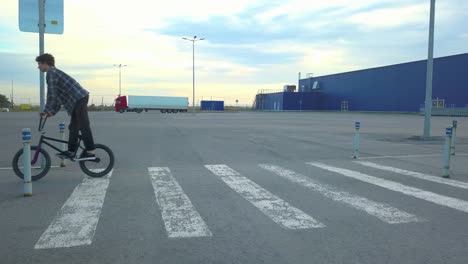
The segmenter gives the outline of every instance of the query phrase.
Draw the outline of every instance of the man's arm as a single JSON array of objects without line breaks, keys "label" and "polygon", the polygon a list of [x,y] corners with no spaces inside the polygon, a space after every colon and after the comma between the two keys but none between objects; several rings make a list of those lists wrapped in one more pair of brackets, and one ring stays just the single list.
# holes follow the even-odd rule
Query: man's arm
[{"label": "man's arm", "polygon": [[51,73],[47,73],[47,101],[44,110],[45,114],[46,113],[50,116],[55,115],[60,109],[60,103],[58,99],[58,95],[57,91],[58,87],[58,76],[55,74]]}]

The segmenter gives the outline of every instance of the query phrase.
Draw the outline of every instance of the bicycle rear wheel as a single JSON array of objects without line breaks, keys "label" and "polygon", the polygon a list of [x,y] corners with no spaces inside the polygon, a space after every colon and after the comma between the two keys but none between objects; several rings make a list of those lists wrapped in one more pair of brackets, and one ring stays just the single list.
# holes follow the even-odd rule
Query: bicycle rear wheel
[{"label": "bicycle rear wheel", "polygon": [[[31,180],[36,181],[44,177],[49,171],[51,167],[51,160],[49,155],[42,147],[39,151],[39,155],[36,164],[31,165]],[[24,164],[23,149],[20,149],[15,155],[12,162],[12,166],[15,173],[19,178],[24,179]],[[31,159],[34,159],[34,154],[38,147],[39,146],[31,146]],[[41,164],[41,161],[44,161],[44,164]]]},{"label": "bicycle rear wheel", "polygon": [[95,150],[96,160],[79,161],[80,168],[85,174],[91,177],[102,177],[108,174],[112,170],[114,163],[114,156],[112,150],[106,146],[101,144],[95,144]]}]

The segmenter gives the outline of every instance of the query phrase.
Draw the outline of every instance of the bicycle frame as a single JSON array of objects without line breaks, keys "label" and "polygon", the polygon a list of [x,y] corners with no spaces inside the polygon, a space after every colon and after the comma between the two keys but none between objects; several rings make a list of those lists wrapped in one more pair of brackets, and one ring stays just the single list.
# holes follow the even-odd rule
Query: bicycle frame
[{"label": "bicycle frame", "polygon": [[[68,141],[61,140],[56,138],[46,137],[45,134],[44,127],[47,120],[47,117],[43,118],[41,115],[41,119],[40,119],[38,131],[41,132],[41,136],[39,141],[38,146],[34,154],[34,158],[31,162],[32,165],[35,165],[38,160],[40,151],[42,147],[42,144],[44,144],[59,152],[63,154],[65,152],[63,151],[47,141],[47,140],[56,142],[61,143],[68,143]],[[78,142],[79,149],[84,149],[81,145],[81,141],[82,139],[80,134],[78,137],[79,141]],[[73,158],[72,161],[74,161]]]}]

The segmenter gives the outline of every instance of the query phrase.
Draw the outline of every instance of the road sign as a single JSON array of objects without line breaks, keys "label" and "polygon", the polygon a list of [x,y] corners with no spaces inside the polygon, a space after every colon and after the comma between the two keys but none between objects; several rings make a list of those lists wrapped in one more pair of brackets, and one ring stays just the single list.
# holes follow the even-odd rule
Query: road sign
[{"label": "road sign", "polygon": [[[45,33],[54,34],[63,34],[64,26],[64,0],[41,0],[45,2]],[[20,31],[27,32],[39,33],[39,0],[19,0],[19,27]]]}]

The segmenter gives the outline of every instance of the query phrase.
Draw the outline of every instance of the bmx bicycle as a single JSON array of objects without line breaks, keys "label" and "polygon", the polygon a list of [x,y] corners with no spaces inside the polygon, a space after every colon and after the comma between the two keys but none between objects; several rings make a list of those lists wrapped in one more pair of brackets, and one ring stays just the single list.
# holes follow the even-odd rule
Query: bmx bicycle
[{"label": "bmx bicycle", "polygon": [[[114,156],[112,150],[108,147],[102,144],[95,144],[95,159],[81,159],[79,158],[82,152],[87,150],[82,145],[82,136],[79,134],[79,148],[70,159],[73,162],[78,162],[81,169],[85,174],[91,177],[101,177],[107,175],[112,170],[114,163]],[[60,154],[64,156],[67,154],[48,141],[63,143],[68,143],[68,141],[58,139],[45,136],[44,127],[48,117],[40,117],[38,132],[42,133],[38,145],[31,146],[31,177],[32,181],[36,181],[47,175],[51,167],[51,159],[49,154],[43,147],[44,144],[55,150]],[[16,175],[22,179],[24,179],[23,167],[23,149],[20,149],[15,155],[12,162],[13,169]]]}]

